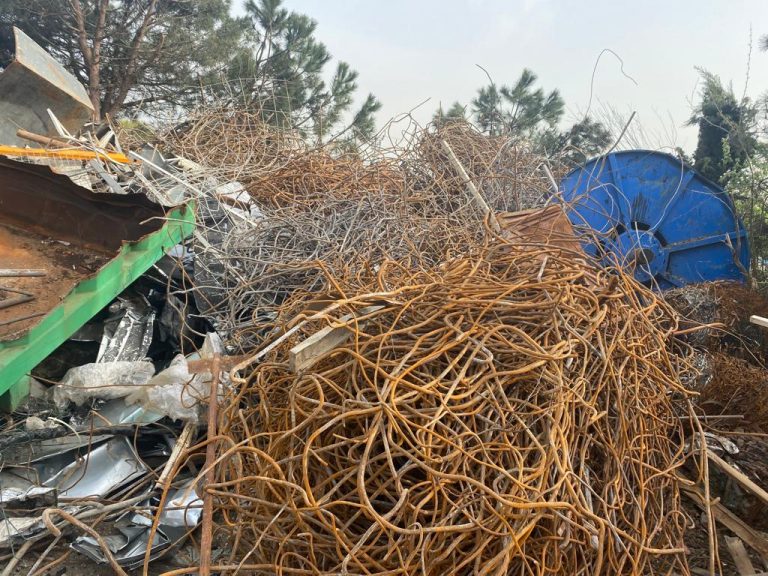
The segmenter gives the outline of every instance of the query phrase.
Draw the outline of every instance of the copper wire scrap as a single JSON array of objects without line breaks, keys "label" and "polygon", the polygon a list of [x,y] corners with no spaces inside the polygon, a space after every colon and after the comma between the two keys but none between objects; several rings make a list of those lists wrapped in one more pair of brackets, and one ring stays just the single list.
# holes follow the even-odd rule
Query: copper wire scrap
[{"label": "copper wire scrap", "polygon": [[[239,367],[242,374],[221,407],[216,483],[208,488],[216,497],[220,534],[233,544],[227,564],[250,574],[672,574],[689,574],[682,542],[684,523],[675,471],[682,463],[686,433],[675,407],[690,405],[679,378],[692,368],[672,345],[677,316],[665,303],[624,273],[599,270],[559,249],[538,249],[500,242],[477,254],[419,270],[389,259],[377,271],[328,280],[342,295],[324,313],[292,318],[296,306],[286,301],[279,319],[289,329],[267,349]],[[359,316],[365,308],[365,317],[349,324],[350,338],[298,374],[289,369],[290,348],[345,315]]]}]

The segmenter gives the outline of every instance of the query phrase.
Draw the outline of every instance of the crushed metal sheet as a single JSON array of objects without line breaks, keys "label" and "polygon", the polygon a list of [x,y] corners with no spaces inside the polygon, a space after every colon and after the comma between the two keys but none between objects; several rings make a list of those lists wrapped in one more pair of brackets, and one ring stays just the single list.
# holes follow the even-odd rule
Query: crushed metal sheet
[{"label": "crushed metal sheet", "polygon": [[93,411],[94,421],[94,425],[145,424],[150,424],[156,422],[161,419],[163,415],[149,410],[138,404],[131,405],[127,405],[124,398],[118,398],[107,401],[104,405]]},{"label": "crushed metal sheet", "polygon": [[87,448],[89,446],[95,446],[113,437],[107,434],[91,436],[84,435],[78,436],[69,436],[21,444],[5,449],[2,454],[2,466],[16,466],[41,463],[53,457],[65,456],[68,452]]},{"label": "crushed metal sheet", "polygon": [[16,517],[12,518],[4,515],[0,518],[0,548],[5,548],[10,547],[19,541],[29,537],[44,528],[42,517]]},{"label": "crushed metal sheet", "polygon": [[[150,559],[154,560],[160,556],[169,548],[179,543],[185,535],[199,524],[202,513],[202,502],[194,484],[194,480],[190,479],[170,495],[166,505],[160,513],[158,527],[151,545]],[[115,528],[118,533],[108,535],[103,537],[118,563],[129,570],[142,565],[149,541],[149,536],[152,524],[152,517],[149,509],[137,513],[131,512],[124,515],[116,521]],[[100,564],[106,564],[107,560],[95,539],[89,536],[80,536],[70,545],[73,549],[83,554]]]},{"label": "crushed metal sheet", "polygon": [[51,507],[57,505],[57,489],[54,487],[32,486],[26,489],[12,488],[4,488],[0,489],[0,505],[5,513],[21,510],[27,511],[39,508]]},{"label": "crushed metal sheet", "polygon": [[90,451],[85,458],[79,459],[62,469],[43,484],[53,486],[59,488],[59,498],[74,499],[93,497],[105,497],[113,491],[146,474],[149,470],[137,455],[129,439],[123,436],[117,436]]},{"label": "crushed metal sheet", "polygon": [[133,298],[126,298],[118,297],[117,301],[110,306],[111,317],[104,322],[104,332],[96,362],[99,363],[121,361],[138,361],[146,358],[152,339],[155,318],[156,312],[145,298],[138,296]]}]

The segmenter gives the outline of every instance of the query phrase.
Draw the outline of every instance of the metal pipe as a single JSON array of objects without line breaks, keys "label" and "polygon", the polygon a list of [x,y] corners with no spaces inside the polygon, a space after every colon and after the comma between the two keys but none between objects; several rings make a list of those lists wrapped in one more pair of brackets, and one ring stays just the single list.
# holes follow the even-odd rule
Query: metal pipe
[{"label": "metal pipe", "polygon": [[34,277],[45,276],[47,273],[45,269],[0,269],[0,277]]}]

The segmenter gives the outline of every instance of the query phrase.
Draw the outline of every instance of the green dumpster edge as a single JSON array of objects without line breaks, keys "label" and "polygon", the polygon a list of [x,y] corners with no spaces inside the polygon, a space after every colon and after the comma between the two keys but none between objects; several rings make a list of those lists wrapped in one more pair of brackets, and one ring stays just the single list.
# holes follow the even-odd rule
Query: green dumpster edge
[{"label": "green dumpster edge", "polygon": [[192,234],[195,228],[195,205],[193,200],[174,208],[167,213],[165,224],[158,230],[133,243],[123,245],[116,256],[109,261],[92,277],[77,284],[62,301],[25,335],[15,340],[0,342],[0,411],[12,411],[29,394],[29,372],[163,256],[173,247]]}]

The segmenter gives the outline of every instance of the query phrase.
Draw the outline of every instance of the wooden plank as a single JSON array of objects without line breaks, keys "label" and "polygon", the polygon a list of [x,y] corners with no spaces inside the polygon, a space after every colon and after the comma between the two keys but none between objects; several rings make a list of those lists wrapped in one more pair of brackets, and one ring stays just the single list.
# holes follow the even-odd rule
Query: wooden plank
[{"label": "wooden plank", "polygon": [[745,489],[755,495],[768,506],[768,492],[759,486],[744,474],[735,468],[708,448],[707,454],[710,461],[736,481],[740,485]]},{"label": "wooden plank", "polygon": [[358,318],[383,309],[382,305],[364,307],[357,315],[349,314],[342,317],[338,322],[319,331],[295,346],[289,352],[289,369],[295,373],[311,367],[316,361],[329,352],[345,343],[352,336],[351,324]]},{"label": "wooden plank", "polygon": [[751,315],[753,316],[750,316],[750,322],[757,325],[764,327],[768,327],[768,318],[763,317],[755,315]]},{"label": "wooden plank", "polygon": [[[713,502],[710,507],[714,516],[716,521],[722,524],[745,542],[749,546],[759,554],[764,563],[768,561],[768,540],[764,535],[750,527],[737,516],[724,506],[718,502]],[[681,490],[693,500],[701,509],[706,510],[703,496],[696,490],[686,487],[681,487]]]},{"label": "wooden plank", "polygon": [[732,557],[740,576],[754,576],[756,572],[752,564],[747,552],[741,539],[735,537],[725,536],[725,543]]}]

